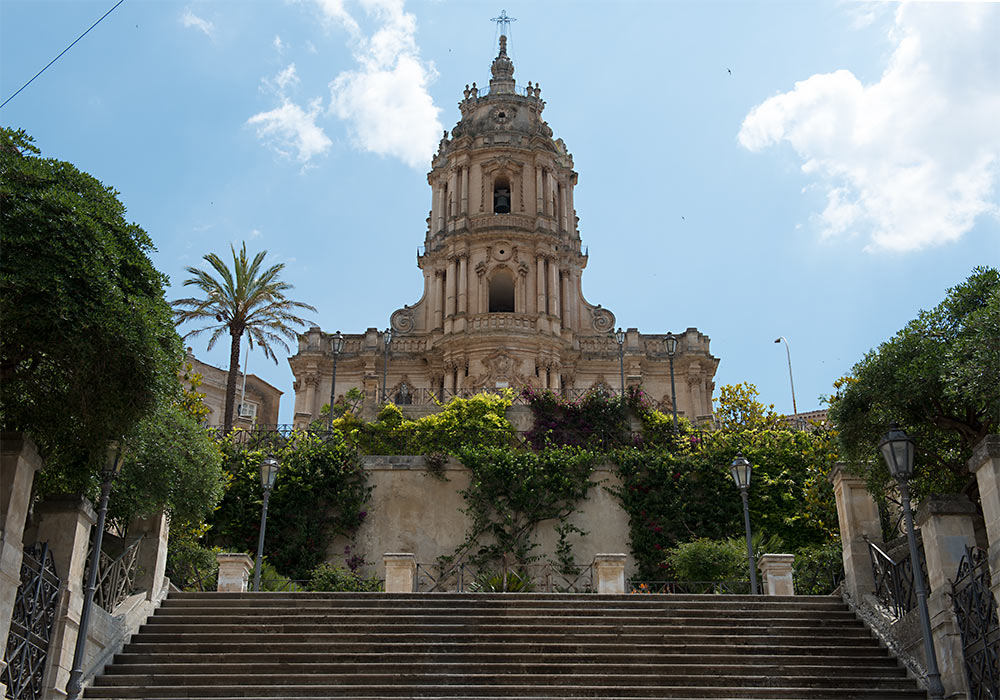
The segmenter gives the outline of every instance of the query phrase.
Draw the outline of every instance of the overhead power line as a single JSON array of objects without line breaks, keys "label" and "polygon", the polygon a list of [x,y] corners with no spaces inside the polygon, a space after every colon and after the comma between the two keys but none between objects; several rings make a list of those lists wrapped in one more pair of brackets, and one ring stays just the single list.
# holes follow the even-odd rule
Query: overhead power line
[{"label": "overhead power line", "polygon": [[125,1],[123,0],[118,0],[118,2],[103,15],[53,59],[14,93],[3,102],[0,106],[0,110],[17,95],[22,91],[37,78],[48,68],[53,64],[88,33],[120,5]]}]

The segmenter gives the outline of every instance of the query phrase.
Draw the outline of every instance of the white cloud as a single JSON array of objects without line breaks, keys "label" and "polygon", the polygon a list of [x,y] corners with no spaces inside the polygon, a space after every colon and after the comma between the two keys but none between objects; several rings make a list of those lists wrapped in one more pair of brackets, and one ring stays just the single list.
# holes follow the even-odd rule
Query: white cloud
[{"label": "white cloud", "polygon": [[998,216],[997,187],[1000,168],[1000,81],[1000,50],[996,39],[1000,34],[1000,9],[996,4],[903,4],[897,9],[888,37],[894,49],[879,81],[865,86],[847,69],[813,76],[750,110],[737,137],[744,147],[754,152],[787,141],[803,160],[802,171],[815,178],[828,203],[816,217],[823,236],[863,234],[869,239],[867,250],[910,251],[958,240],[983,214]]},{"label": "white cloud", "polygon": [[283,97],[281,106],[269,111],[251,116],[247,123],[256,126],[258,137],[284,156],[291,157],[294,151],[297,160],[302,163],[307,163],[310,159],[327,151],[332,143],[323,130],[316,122],[316,118],[321,112],[321,104],[318,98],[310,102],[305,109]]},{"label": "white cloud", "polygon": [[210,38],[214,36],[215,27],[213,23],[198,16],[193,13],[190,8],[186,8],[181,17],[181,21],[184,27],[197,29],[201,31]]},{"label": "white cloud", "polygon": [[434,105],[427,88],[437,74],[433,64],[422,60],[415,40],[416,22],[413,15],[404,11],[402,0],[361,0],[366,16],[377,25],[372,32],[366,33],[361,26],[346,10],[342,0],[316,0],[325,18],[341,25],[352,35],[353,55],[359,67],[339,73],[330,84],[331,100],[330,111],[346,122],[353,141],[360,148],[381,155],[394,157],[417,169],[426,168],[436,148],[442,129],[439,119],[440,109]]},{"label": "white cloud", "polygon": [[273,43],[274,47],[279,54],[284,53],[285,45],[280,36],[276,34],[274,38]]}]

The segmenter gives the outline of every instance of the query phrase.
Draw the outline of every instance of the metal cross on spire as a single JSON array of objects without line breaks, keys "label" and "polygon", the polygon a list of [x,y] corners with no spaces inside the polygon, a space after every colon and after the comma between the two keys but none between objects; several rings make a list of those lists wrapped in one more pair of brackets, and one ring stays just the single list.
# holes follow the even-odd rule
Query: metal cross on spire
[{"label": "metal cross on spire", "polygon": [[491,21],[496,22],[500,30],[502,36],[507,36],[507,30],[511,22],[517,21],[516,18],[510,17],[507,14],[505,9],[503,9],[498,17],[491,18]]}]

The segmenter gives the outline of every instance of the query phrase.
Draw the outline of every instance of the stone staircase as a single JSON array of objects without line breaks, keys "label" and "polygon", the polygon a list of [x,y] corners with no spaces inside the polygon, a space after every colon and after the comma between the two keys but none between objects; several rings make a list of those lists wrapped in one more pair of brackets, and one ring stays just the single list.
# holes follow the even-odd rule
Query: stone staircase
[{"label": "stone staircase", "polygon": [[84,695],[88,698],[147,700],[163,698],[625,698],[690,698],[927,699],[914,683],[838,598],[670,595],[502,594],[173,593]]}]

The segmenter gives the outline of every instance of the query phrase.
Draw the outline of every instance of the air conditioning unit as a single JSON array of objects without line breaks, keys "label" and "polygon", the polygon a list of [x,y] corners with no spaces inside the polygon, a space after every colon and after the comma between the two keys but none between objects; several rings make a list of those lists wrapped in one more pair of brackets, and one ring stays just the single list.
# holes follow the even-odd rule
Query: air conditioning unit
[{"label": "air conditioning unit", "polygon": [[238,405],[238,417],[251,420],[255,420],[257,411],[257,405],[250,403],[242,403]]}]

